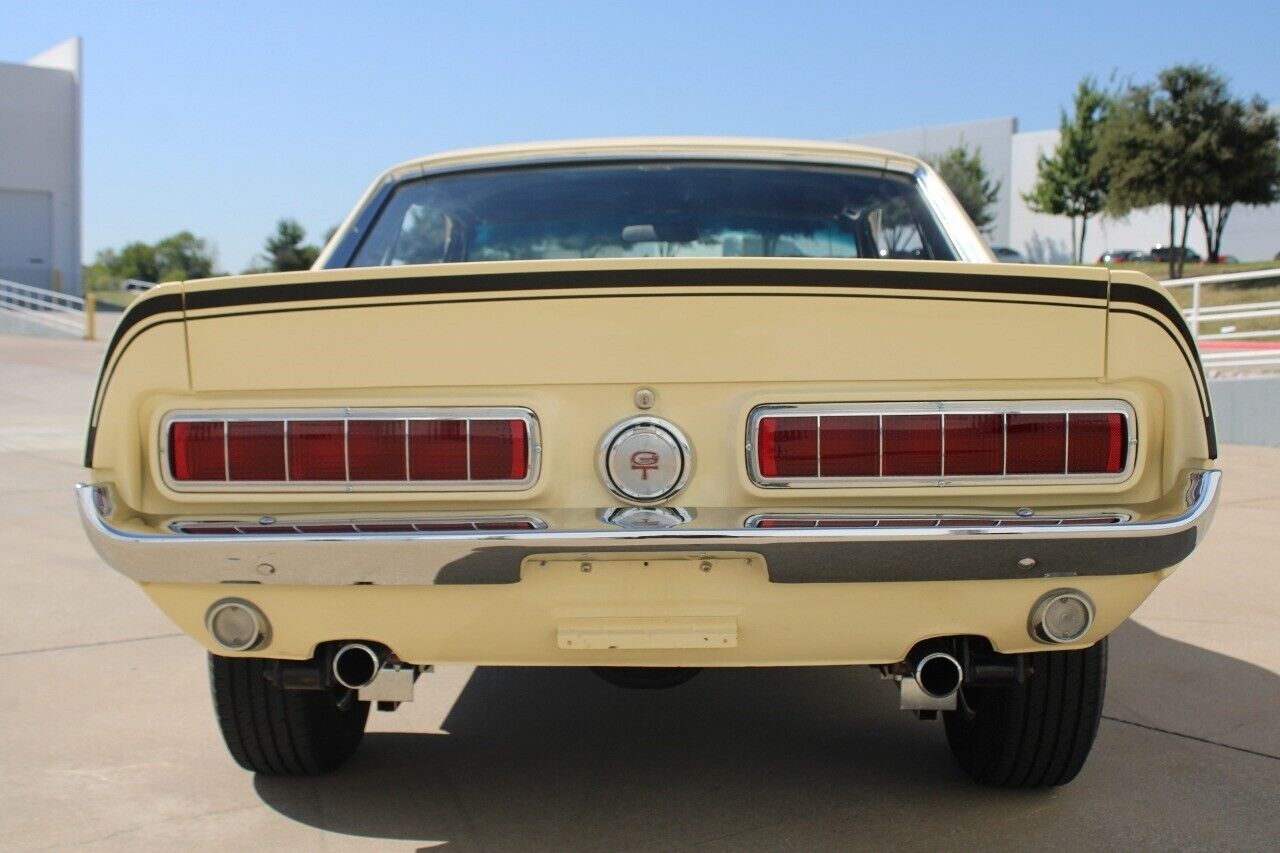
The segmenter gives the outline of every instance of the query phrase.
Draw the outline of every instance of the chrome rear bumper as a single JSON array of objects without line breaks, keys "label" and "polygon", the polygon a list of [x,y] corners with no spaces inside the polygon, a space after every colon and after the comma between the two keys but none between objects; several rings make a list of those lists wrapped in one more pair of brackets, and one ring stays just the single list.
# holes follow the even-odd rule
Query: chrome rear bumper
[{"label": "chrome rear bumper", "polygon": [[[747,552],[764,558],[770,582],[809,583],[973,580],[1141,574],[1163,570],[1184,560],[1204,536],[1216,506],[1221,474],[1215,470],[1189,470],[1170,494],[1148,506],[1127,509],[1115,523],[992,523],[989,516],[970,524],[949,514],[946,527],[935,514],[885,516],[878,526],[874,515],[859,513],[865,527],[752,527],[762,510],[672,510],[669,527],[643,527],[645,515],[625,522],[610,513],[529,511],[540,525],[517,531],[480,530],[432,532],[272,533],[268,527],[237,536],[180,532],[169,519],[162,528],[123,509],[111,484],[77,485],[80,516],[93,546],[109,565],[138,582],[340,585],[359,584],[502,584],[519,582],[521,562],[529,556],[570,555],[586,560],[641,553],[663,553],[695,560]],[[1073,514],[1086,517],[1118,512],[1109,508],[1078,508]]]}]

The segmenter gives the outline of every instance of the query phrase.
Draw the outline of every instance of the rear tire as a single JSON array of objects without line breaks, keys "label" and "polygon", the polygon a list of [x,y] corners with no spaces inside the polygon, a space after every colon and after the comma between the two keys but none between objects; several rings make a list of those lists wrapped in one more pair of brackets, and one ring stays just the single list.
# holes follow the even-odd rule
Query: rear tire
[{"label": "rear tire", "polygon": [[678,686],[690,680],[702,670],[697,667],[612,667],[598,666],[592,668],[593,672],[603,680],[615,686],[630,689],[665,689]]},{"label": "rear tire", "polygon": [[1004,686],[961,687],[956,710],[943,714],[950,748],[961,766],[975,781],[985,785],[1014,788],[1039,788],[1067,784],[1078,774],[1090,752],[1100,723],[1106,680],[1107,643],[1105,639],[1087,649],[1028,654],[1033,673],[1023,684]]},{"label": "rear tire", "polygon": [[245,769],[266,775],[317,775],[335,770],[352,755],[362,740],[370,703],[358,701],[354,692],[340,687],[323,690],[283,690],[266,680],[265,672],[272,662],[260,659],[226,657],[209,654],[210,681],[216,715],[226,744],[233,758]]}]

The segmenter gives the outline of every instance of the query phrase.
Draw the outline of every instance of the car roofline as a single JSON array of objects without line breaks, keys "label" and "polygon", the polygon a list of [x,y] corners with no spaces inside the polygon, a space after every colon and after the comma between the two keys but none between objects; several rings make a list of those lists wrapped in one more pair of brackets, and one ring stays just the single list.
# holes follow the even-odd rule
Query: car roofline
[{"label": "car roofline", "polygon": [[593,138],[510,144],[452,150],[410,159],[394,165],[379,175],[376,183],[417,173],[460,167],[501,165],[533,160],[615,159],[628,156],[665,158],[686,155],[701,158],[720,156],[727,158],[793,160],[797,162],[829,163],[834,159],[857,165],[891,168],[912,173],[924,163],[917,158],[886,150],[846,142],[785,139],[734,137],[648,137]]},{"label": "car roofline", "polygon": [[[944,195],[953,208],[959,204],[926,162],[916,157],[847,142],[783,139],[720,137],[682,137],[676,136],[586,139],[526,143],[455,150],[405,161],[380,173],[323,248],[312,269],[326,269],[345,237],[358,225],[363,211],[372,211],[375,201],[402,182],[431,174],[526,165],[636,159],[690,159],[858,167],[893,171],[929,182],[932,194]],[[953,217],[943,225],[952,239],[971,245],[966,249],[956,246],[961,256],[969,260],[989,261],[993,259],[971,224],[956,222]]]}]

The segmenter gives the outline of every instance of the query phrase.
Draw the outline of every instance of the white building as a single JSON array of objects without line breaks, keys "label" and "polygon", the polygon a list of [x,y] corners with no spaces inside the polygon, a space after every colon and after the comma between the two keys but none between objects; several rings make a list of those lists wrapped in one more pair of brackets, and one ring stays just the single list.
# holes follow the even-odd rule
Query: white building
[{"label": "white building", "polygon": [[[1035,186],[1039,155],[1053,155],[1060,133],[1055,130],[1020,132],[1015,118],[1001,118],[861,136],[852,141],[932,159],[958,144],[979,148],[988,173],[1001,184],[989,237],[991,244],[1016,248],[1030,260],[1043,263],[1067,263],[1071,256],[1071,227],[1068,218],[1032,213],[1021,197]],[[1168,208],[1157,207],[1131,213],[1127,218],[1094,217],[1088,223],[1083,257],[1090,263],[1107,250],[1132,249],[1147,251],[1157,244],[1168,244]],[[1222,251],[1243,261],[1272,259],[1280,250],[1280,204],[1259,208],[1236,206],[1225,228]],[[1197,218],[1192,221],[1187,245],[1202,255],[1206,254],[1205,240]]]},{"label": "white building", "polygon": [[64,293],[81,293],[81,40],[73,37],[22,64],[0,63],[0,278],[47,288],[60,287]]}]

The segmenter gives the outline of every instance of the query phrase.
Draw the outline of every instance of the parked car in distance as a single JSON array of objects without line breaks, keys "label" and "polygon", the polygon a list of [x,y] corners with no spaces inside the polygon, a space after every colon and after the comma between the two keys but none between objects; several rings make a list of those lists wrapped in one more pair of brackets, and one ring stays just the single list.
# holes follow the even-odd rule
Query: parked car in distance
[{"label": "parked car in distance", "polygon": [[1020,252],[1010,247],[1004,246],[991,246],[991,251],[995,256],[997,261],[1003,263],[1028,263],[1026,257]]},{"label": "parked car in distance", "polygon": [[[1103,709],[1108,637],[1196,548],[1210,524],[1221,475],[1204,371],[1180,309],[1155,281],[1129,268],[1000,265],[937,173],[919,159],[835,142],[669,138],[546,143],[455,152],[403,163],[380,175],[308,271],[163,283],[141,294],[121,319],[104,359],[90,417],[77,510],[96,550],[207,651],[216,717],[234,760],[261,775],[332,771],[357,750],[370,712],[413,700],[416,678],[435,664],[585,667],[624,687],[676,686],[703,667],[872,666],[895,684],[899,708],[942,722],[954,758],[977,783],[1005,787],[1061,786],[1077,775],[1092,747]],[[138,693],[183,680],[141,679]]]},{"label": "parked car in distance", "polygon": [[1097,263],[1103,265],[1107,265],[1140,262],[1148,260],[1147,253],[1137,250],[1121,249],[1123,250],[1108,250],[1098,257]]},{"label": "parked car in distance", "polygon": [[1199,262],[1203,259],[1196,251],[1190,248],[1183,250],[1179,250],[1175,247],[1171,247],[1160,244],[1158,244],[1150,250],[1148,259],[1152,261],[1161,263],[1168,262],[1172,252],[1182,251],[1182,261]]}]

